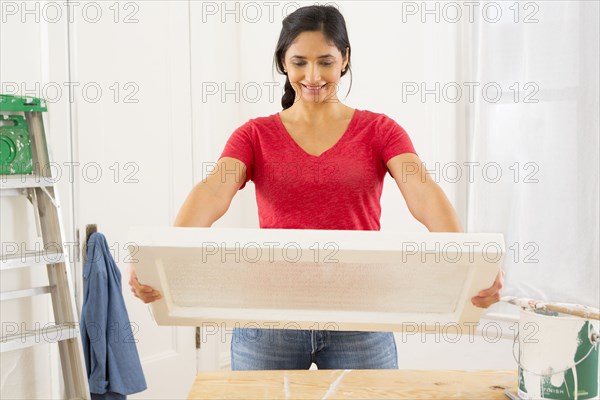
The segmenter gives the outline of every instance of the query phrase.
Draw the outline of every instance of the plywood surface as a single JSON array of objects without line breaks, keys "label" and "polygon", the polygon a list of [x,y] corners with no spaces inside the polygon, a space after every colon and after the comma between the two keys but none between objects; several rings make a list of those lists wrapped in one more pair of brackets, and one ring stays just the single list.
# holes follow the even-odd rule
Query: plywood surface
[{"label": "plywood surface", "polygon": [[517,376],[515,371],[456,371],[390,370],[303,370],[301,371],[230,371],[199,374],[189,394],[189,399],[380,399],[505,399],[504,390],[509,389],[515,394],[517,390]]}]

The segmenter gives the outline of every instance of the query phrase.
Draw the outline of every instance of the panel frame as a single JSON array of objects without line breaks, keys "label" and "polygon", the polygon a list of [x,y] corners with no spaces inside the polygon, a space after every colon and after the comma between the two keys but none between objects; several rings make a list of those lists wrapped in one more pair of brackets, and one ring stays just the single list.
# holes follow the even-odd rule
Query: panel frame
[{"label": "panel frame", "polygon": [[[485,309],[475,307],[469,300],[480,291],[491,286],[501,266],[505,252],[504,236],[498,233],[416,233],[369,231],[345,231],[323,230],[151,227],[132,227],[128,235],[132,244],[128,249],[140,282],[151,286],[161,293],[162,298],[149,304],[151,313],[158,325],[174,326],[185,325],[231,329],[237,327],[268,328],[399,332],[444,331],[451,328],[459,331],[473,333]],[[390,257],[400,255],[410,263],[423,263],[423,259],[439,256],[443,261],[435,264],[441,267],[452,264],[444,259],[443,250],[459,248],[461,252],[460,265],[468,269],[453,312],[438,313],[362,311],[334,311],[328,310],[231,307],[182,307],[175,304],[165,273],[166,253],[165,248],[175,249],[179,254],[198,254],[199,249],[214,252],[215,246],[229,248],[250,243],[258,243],[263,249],[276,249],[269,256],[273,261],[283,261],[279,252],[283,244],[293,243],[303,249],[314,249],[316,243],[321,250],[334,241],[340,251],[337,255],[341,263],[350,256],[354,262],[383,262]],[[302,251],[299,261],[311,261],[312,253]],[[434,279],[430,279],[432,286],[440,284]]]}]

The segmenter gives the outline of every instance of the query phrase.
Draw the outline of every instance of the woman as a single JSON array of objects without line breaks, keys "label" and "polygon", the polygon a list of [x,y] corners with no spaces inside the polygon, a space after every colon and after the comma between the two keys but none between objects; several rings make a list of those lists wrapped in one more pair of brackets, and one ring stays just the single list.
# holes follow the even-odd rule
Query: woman
[{"label": "woman", "polygon": [[[254,181],[261,228],[302,229],[380,230],[380,197],[385,175],[388,171],[395,179],[413,216],[433,232],[461,232],[456,213],[440,187],[428,176],[406,132],[395,122],[383,114],[351,108],[341,103],[337,97],[338,83],[350,68],[350,45],[343,15],[333,6],[307,6],[299,9],[285,18],[275,54],[275,62],[279,73],[287,75],[282,112],[250,120],[236,130],[229,139],[214,172],[192,189],[176,218],[175,226],[209,227],[226,212],[234,195],[249,179]],[[396,346],[392,332],[369,332],[256,329],[234,329],[231,349],[233,370],[262,369],[308,369],[313,362],[321,369],[398,369]],[[502,278],[500,272],[493,286],[471,299],[474,305],[485,308],[499,300]],[[146,303],[160,298],[160,294],[147,286],[140,284],[133,271],[130,283],[134,294]]]}]

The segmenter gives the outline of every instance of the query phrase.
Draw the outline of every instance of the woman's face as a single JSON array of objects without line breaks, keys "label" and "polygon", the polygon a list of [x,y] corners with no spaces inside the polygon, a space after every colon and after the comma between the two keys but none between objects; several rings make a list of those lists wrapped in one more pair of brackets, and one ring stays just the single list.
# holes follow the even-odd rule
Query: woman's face
[{"label": "woman's face", "polygon": [[284,65],[290,82],[296,93],[296,100],[312,103],[337,102],[338,83],[341,78],[342,69],[346,67],[349,54],[346,51],[346,58],[342,57],[341,53],[335,45],[328,43],[322,32],[302,32],[290,46],[285,54]]}]

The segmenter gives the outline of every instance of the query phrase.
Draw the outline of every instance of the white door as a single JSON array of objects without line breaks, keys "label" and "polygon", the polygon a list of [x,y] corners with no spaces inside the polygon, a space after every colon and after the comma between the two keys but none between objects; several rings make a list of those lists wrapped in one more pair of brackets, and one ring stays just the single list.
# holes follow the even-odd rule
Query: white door
[{"label": "white door", "polygon": [[172,225],[179,207],[193,185],[192,174],[188,6],[186,2],[155,2],[89,2],[73,8],[74,22],[70,27],[72,92],[74,96],[73,128],[76,140],[74,157],[80,164],[74,166],[75,222],[80,232],[80,239],[84,240],[86,224],[95,224],[106,237],[122,274],[123,292],[149,389],[130,398],[186,398],[196,374],[195,332],[193,328],[158,327],[151,318],[148,307],[131,294],[128,283],[128,229],[134,225]]},{"label": "white door", "polygon": [[[247,101],[247,97],[256,95],[257,82],[270,81],[268,66],[261,76],[244,70],[252,67],[252,63],[245,62],[251,57],[262,57],[256,50],[263,41],[265,46],[272,47],[268,42],[272,35],[244,37],[243,31],[247,24],[241,17],[249,7],[264,7],[254,2],[226,2],[190,1],[190,48],[192,83],[191,90],[192,102],[194,177],[195,181],[201,180],[217,160],[223,149],[224,144],[234,130],[251,116],[262,115],[264,109],[260,100],[254,103]],[[207,321],[199,334],[198,371],[230,370],[230,350],[232,331],[218,324]],[[223,217],[214,223],[213,227],[230,228],[258,227],[258,221],[253,183],[236,194],[229,209]],[[264,27],[260,24],[251,25],[262,33]],[[242,46],[242,40],[249,40],[253,43],[248,46]],[[246,80],[244,74],[251,76],[253,81]],[[269,55],[262,58],[268,63]],[[250,50],[251,56],[244,53]]]}]

